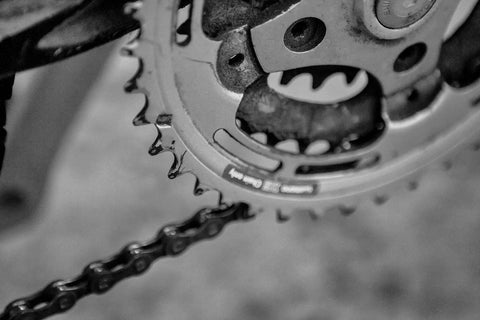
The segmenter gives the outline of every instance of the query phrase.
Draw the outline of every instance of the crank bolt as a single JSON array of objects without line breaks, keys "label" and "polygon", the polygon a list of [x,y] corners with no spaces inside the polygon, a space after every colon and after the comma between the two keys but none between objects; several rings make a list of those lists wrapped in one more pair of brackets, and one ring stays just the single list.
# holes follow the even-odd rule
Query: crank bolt
[{"label": "crank bolt", "polygon": [[381,24],[386,27],[392,29],[398,29],[405,28],[421,20],[432,8],[437,0],[378,0],[376,7],[376,15]]}]

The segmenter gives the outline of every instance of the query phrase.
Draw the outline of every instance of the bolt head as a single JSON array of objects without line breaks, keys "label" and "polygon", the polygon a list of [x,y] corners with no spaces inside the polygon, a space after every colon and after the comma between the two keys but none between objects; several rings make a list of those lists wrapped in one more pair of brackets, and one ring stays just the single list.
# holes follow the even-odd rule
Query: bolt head
[{"label": "bolt head", "polygon": [[381,24],[386,27],[392,29],[399,29],[407,27],[422,19],[432,8],[437,0],[378,0],[376,6],[376,15]]}]

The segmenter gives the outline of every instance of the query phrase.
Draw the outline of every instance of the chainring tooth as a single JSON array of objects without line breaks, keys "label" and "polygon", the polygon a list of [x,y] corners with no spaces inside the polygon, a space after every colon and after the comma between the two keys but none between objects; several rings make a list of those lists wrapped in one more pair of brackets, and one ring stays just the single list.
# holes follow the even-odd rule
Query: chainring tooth
[{"label": "chainring tooth", "polygon": [[[474,143],[462,141],[463,121],[476,113],[465,107],[450,121],[435,121],[449,114],[444,105],[457,100],[465,104],[462,94],[477,85],[472,80],[461,89],[450,88],[443,82],[447,67],[422,78],[406,89],[387,96],[380,95],[381,103],[379,116],[384,122],[371,125],[377,135],[366,134],[366,139],[356,132],[342,133],[338,139],[323,135],[311,139],[294,128],[289,137],[286,130],[290,126],[288,110],[277,109],[282,96],[277,94],[275,99],[270,99],[257,88],[259,79],[268,77],[258,64],[250,38],[250,29],[293,7],[298,1],[281,1],[282,10],[275,11],[277,4],[265,2],[255,4],[234,0],[215,6],[211,0],[174,2],[173,7],[154,0],[137,1],[130,13],[143,24],[137,39],[128,45],[127,54],[139,58],[139,70],[127,86],[127,91],[144,94],[146,102],[135,122],[136,124],[153,123],[157,126],[158,135],[150,150],[152,155],[167,151],[174,155],[168,175],[172,179],[187,172],[195,176],[194,194],[201,195],[207,190],[217,190],[220,203],[248,202],[256,212],[275,211],[279,221],[287,220],[290,215],[301,212],[307,213],[315,220],[321,212],[333,210],[347,216],[355,212],[362,200],[370,200],[374,205],[383,206],[403,191],[407,193],[419,190],[421,177],[428,172],[449,171],[454,161],[444,159],[445,150],[462,148],[466,143],[477,149]],[[246,164],[245,155],[236,153],[215,139],[215,133],[223,129],[231,138],[230,145],[242,146],[263,157],[280,159],[280,166],[272,171],[261,169],[255,161]],[[178,17],[175,7],[182,8],[192,6],[188,23],[192,29],[189,43],[177,43],[168,37],[184,28],[182,23],[174,31],[157,34],[157,30],[163,30],[162,26],[174,26]],[[317,140],[328,143],[327,153],[306,154],[310,144]],[[265,112],[265,128],[259,128],[257,111],[247,118],[245,111],[255,105]],[[293,69],[284,72],[281,82],[284,86],[307,71]],[[246,8],[254,10],[229,22],[217,12],[241,12]],[[283,151],[274,147],[292,139],[297,141],[298,152]],[[319,89],[329,77],[329,72],[312,79],[312,89]],[[359,70],[344,69],[346,84],[353,82]],[[279,112],[286,121],[274,121],[268,115],[269,109]],[[283,194],[280,190],[292,190],[299,192],[314,190],[312,194]],[[260,95],[253,102],[248,100],[248,90]],[[422,165],[415,164],[414,157],[424,157]],[[302,177],[296,176],[302,167],[308,169]],[[195,58],[195,54],[207,46],[211,47]],[[332,71],[340,70],[344,66],[330,66]],[[229,167],[235,179],[227,179]],[[265,134],[263,138],[253,138],[257,133]],[[413,138],[412,133],[418,131],[420,137]],[[441,133],[442,124],[449,135]],[[318,106],[318,112],[323,112],[324,106]],[[237,111],[244,112],[241,117],[236,116]],[[309,189],[312,181],[317,188]],[[203,28],[203,36],[196,28]],[[332,106],[333,111],[342,103]],[[196,73],[207,72],[203,77]],[[354,119],[356,114],[350,114],[350,119]],[[434,119],[431,126],[427,119]],[[170,23],[161,22],[170,18]],[[381,88],[372,91],[381,93]],[[217,49],[216,56],[210,56]],[[426,166],[431,162],[439,164]]]}]

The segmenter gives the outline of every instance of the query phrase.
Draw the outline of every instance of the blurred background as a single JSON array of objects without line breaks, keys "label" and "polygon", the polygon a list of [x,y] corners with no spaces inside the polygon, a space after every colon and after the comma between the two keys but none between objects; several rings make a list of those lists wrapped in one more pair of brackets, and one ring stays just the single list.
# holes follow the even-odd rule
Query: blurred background
[{"label": "blurred background", "polygon": [[[472,152],[457,160],[448,171],[438,170],[421,180],[417,192],[400,191],[381,207],[366,203],[351,217],[331,213],[314,222],[308,216],[297,216],[286,224],[277,224],[274,216],[264,215],[249,223],[231,226],[215,241],[199,244],[180,257],[159,262],[146,275],[120,284],[107,295],[86,298],[67,314],[57,319],[135,319],[284,320],[478,319],[480,314],[480,181],[479,155]],[[136,72],[136,61],[118,56],[118,42],[62,63],[19,74],[9,109],[11,139],[18,141],[20,150],[10,149],[5,169],[19,167],[21,152],[36,152],[50,143],[48,130],[65,130],[60,150],[56,155],[51,146],[43,156],[51,167],[45,186],[28,183],[21,188],[39,202],[36,214],[19,226],[0,229],[0,306],[40,289],[53,280],[72,276],[80,272],[88,262],[111,255],[132,240],[148,240],[162,224],[184,219],[201,206],[214,204],[214,194],[196,198],[192,194],[193,179],[185,176],[171,182],[165,175],[171,161],[169,154],[150,158],[147,151],[156,134],[151,126],[133,128],[132,120],[143,103],[141,96],[125,95],[122,85]],[[63,117],[51,115],[38,125],[48,127],[43,136],[32,136],[41,115],[32,111],[32,106],[48,109],[50,105],[64,105]],[[22,204],[22,194],[14,189],[2,203],[15,207]],[[16,220],[13,208],[0,216],[0,225]],[[32,155],[30,166],[41,160]],[[74,118],[72,125],[59,119]],[[18,177],[6,177],[16,181]]]}]

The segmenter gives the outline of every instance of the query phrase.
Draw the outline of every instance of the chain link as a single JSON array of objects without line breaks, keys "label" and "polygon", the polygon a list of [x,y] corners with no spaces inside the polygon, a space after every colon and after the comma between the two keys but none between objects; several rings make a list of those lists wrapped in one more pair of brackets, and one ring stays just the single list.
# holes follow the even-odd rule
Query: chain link
[{"label": "chain link", "polygon": [[145,243],[131,243],[111,258],[91,263],[83,271],[79,276],[70,280],[61,280],[53,282],[37,293],[14,301],[8,305],[0,316],[0,320],[38,320],[69,311],[81,298],[94,294],[100,295],[110,290],[119,282],[127,278],[138,276],[146,272],[154,261],[162,257],[173,257],[182,253],[192,245],[200,241],[214,238],[219,235],[226,225],[232,222],[249,220],[254,217],[249,211],[249,206],[241,202],[230,206],[224,205],[217,208],[205,208],[196,213],[193,217],[183,222],[164,226],[153,240]]}]

